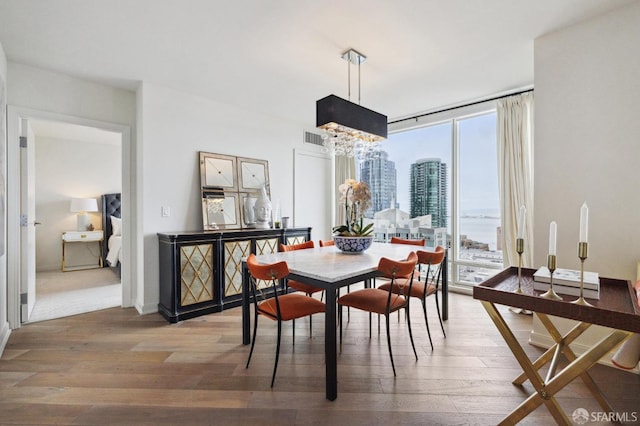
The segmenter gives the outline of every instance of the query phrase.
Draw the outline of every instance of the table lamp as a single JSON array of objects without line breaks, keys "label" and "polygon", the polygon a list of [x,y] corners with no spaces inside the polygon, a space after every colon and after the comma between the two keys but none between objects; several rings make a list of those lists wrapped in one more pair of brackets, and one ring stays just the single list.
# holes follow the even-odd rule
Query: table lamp
[{"label": "table lamp", "polygon": [[94,198],[74,198],[71,200],[70,211],[76,213],[77,213],[77,231],[81,232],[87,230],[89,223],[89,218],[87,212],[97,212],[98,210],[97,200]]}]

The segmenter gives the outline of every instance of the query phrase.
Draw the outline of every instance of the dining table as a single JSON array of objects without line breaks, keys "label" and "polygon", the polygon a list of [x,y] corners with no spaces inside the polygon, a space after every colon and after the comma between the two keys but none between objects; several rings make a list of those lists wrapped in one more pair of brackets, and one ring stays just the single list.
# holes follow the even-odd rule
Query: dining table
[{"label": "dining table", "polygon": [[[256,260],[263,265],[283,261],[287,262],[290,273],[287,278],[322,288],[325,292],[326,311],[325,316],[325,353],[326,375],[326,398],[331,401],[337,399],[337,344],[336,340],[337,314],[337,296],[340,288],[351,284],[363,282],[365,286],[371,286],[372,280],[381,275],[377,269],[379,260],[384,257],[392,260],[399,261],[406,259],[410,252],[418,250],[431,251],[426,247],[418,247],[409,245],[374,242],[366,251],[355,254],[344,253],[334,246],[312,248],[308,249],[257,255]],[[249,289],[250,275],[244,259],[242,265],[242,303],[243,345],[249,345],[251,337],[250,298]],[[446,255],[441,269],[442,309],[443,320],[448,319],[447,272]]]}]

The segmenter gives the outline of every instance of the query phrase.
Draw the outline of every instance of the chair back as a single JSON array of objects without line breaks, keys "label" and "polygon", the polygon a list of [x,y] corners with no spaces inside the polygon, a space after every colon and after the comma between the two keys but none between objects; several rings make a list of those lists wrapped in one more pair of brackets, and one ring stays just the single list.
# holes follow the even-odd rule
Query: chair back
[{"label": "chair back", "polygon": [[440,246],[437,246],[434,252],[429,251],[425,251],[419,250],[417,252],[418,259],[418,263],[422,264],[431,265],[436,265],[440,264],[444,260],[445,252],[444,248]]},{"label": "chair back", "polygon": [[[435,288],[438,289],[440,280],[440,274],[442,266],[443,261],[445,256],[445,250],[442,246],[437,246],[434,252],[430,252],[418,250],[417,253],[418,260],[418,264],[423,265],[427,265],[427,269],[426,273],[425,282],[429,281],[430,277],[435,277],[434,281],[435,283]],[[432,276],[432,270],[434,271]],[[420,276],[418,279],[420,280]]]},{"label": "chair back", "polygon": [[[259,302],[268,298],[268,294],[265,294],[257,288],[257,280],[263,280],[267,282],[271,282],[271,286],[273,289],[273,295],[275,299],[277,313],[277,317],[281,317],[280,304],[278,298],[277,284],[279,280],[285,278],[289,275],[289,271],[287,263],[283,261],[271,264],[258,264],[255,254],[250,254],[246,261],[247,266],[251,275],[250,286],[250,292],[257,310]],[[260,298],[256,297],[258,292],[260,294]]]},{"label": "chair back", "polygon": [[380,259],[377,270],[382,273],[384,277],[390,279],[391,281],[389,288],[389,293],[387,303],[387,310],[389,306],[395,285],[395,280],[398,278],[406,278],[409,284],[406,293],[404,291],[404,286],[401,296],[410,295],[412,286],[414,273],[418,260],[417,254],[415,252],[411,252],[405,261],[395,261],[384,257]]},{"label": "chair back", "polygon": [[303,243],[289,245],[281,244],[280,243],[279,248],[280,252],[285,252],[303,249],[314,248],[315,246],[314,241],[310,240]]},{"label": "chair back", "polygon": [[408,245],[425,246],[425,239],[416,240],[410,239],[404,239],[396,237],[391,237],[390,243],[395,244],[404,244]]},{"label": "chair back", "polygon": [[334,246],[335,244],[336,243],[332,240],[319,240],[319,246],[321,247]]}]

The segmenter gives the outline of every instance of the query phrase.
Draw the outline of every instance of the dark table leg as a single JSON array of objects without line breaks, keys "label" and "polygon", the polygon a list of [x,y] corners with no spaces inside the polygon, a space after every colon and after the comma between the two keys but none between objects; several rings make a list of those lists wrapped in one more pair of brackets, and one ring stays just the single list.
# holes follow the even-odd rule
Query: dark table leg
[{"label": "dark table leg", "polygon": [[447,250],[445,250],[445,256],[441,268],[442,290],[442,317],[443,321],[448,320],[448,257]]},{"label": "dark table leg", "polygon": [[248,269],[245,262],[243,260],[242,265],[242,339],[243,345],[248,345],[250,342],[250,307],[249,284],[250,277]]},{"label": "dark table leg", "polygon": [[336,290],[333,288],[326,290],[325,335],[325,353],[326,375],[326,398],[331,401],[337,399],[337,355],[336,332]]}]

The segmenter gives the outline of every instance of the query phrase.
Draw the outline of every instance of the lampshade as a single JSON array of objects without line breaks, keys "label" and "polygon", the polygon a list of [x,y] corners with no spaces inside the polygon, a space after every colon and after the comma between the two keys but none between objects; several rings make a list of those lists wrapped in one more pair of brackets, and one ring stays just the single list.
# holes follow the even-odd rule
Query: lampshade
[{"label": "lampshade", "polygon": [[[366,56],[352,49],[350,49],[343,53],[342,58],[348,61],[349,101],[334,95],[330,95],[316,102],[316,126],[325,131],[322,136],[324,149],[332,152],[336,155],[356,156],[364,159],[378,150],[380,141],[387,138],[387,116],[371,110],[360,105],[360,65],[366,60]],[[352,63],[358,66],[358,104],[351,103],[351,75],[350,71]]]},{"label": "lampshade", "polygon": [[71,200],[70,211],[73,212],[97,212],[98,210],[97,200],[94,198],[74,198]]},{"label": "lampshade", "polygon": [[387,138],[387,116],[341,98],[333,94],[317,101],[316,106],[316,126],[325,130],[336,130],[348,133],[357,139],[369,142],[376,142]]}]

